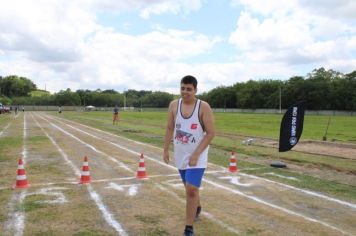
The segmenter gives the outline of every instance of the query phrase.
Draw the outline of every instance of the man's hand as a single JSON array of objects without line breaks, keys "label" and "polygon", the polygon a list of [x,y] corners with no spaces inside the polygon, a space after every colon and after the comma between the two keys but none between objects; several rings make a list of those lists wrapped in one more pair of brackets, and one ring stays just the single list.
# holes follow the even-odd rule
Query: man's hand
[{"label": "man's hand", "polygon": [[170,160],[169,155],[169,151],[164,151],[163,155],[163,159],[166,164],[170,163],[169,162],[169,158]]},{"label": "man's hand", "polygon": [[200,155],[192,154],[189,161],[189,166],[196,166],[198,162],[199,156]]}]

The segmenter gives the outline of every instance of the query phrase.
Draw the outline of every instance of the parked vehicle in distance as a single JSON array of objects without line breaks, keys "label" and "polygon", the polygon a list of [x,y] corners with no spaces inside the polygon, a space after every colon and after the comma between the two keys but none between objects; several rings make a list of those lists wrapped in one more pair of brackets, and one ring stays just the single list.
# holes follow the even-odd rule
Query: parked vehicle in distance
[{"label": "parked vehicle in distance", "polygon": [[4,106],[1,102],[0,104],[0,114],[5,113],[10,113],[10,108],[6,106]]}]

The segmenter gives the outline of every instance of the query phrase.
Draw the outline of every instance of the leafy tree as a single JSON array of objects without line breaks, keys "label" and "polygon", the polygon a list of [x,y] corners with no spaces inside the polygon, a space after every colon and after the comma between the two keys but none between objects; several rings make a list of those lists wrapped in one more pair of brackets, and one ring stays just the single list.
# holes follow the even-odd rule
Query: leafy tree
[{"label": "leafy tree", "polygon": [[141,105],[141,101],[144,96],[153,92],[151,91],[147,91],[143,90],[139,91],[133,90],[129,90],[125,92],[124,91],[124,96],[126,96],[126,106],[140,107]]},{"label": "leafy tree", "polygon": [[73,92],[68,88],[68,89],[64,91],[62,90],[54,95],[54,105],[61,106],[77,106],[81,104],[80,96],[77,93]]},{"label": "leafy tree", "polygon": [[20,77],[15,75],[11,75],[11,76],[4,77],[0,79],[0,94],[4,95],[8,97],[19,96],[29,96],[30,91],[36,90],[36,85],[30,80],[24,77]]},{"label": "leafy tree", "polygon": [[230,87],[220,86],[206,93],[199,97],[203,100],[207,101],[210,105],[211,107],[216,108],[234,108],[236,105],[236,93],[233,87],[231,85]]},{"label": "leafy tree", "polygon": [[79,95],[80,99],[80,104],[83,106],[90,105],[90,103],[88,103],[88,97],[91,92],[90,90],[78,90],[75,92]]},{"label": "leafy tree", "polygon": [[308,88],[305,82],[305,81],[304,77],[300,76],[292,76],[282,87],[282,108],[287,108],[295,103],[296,101],[305,100],[307,99],[307,94]]},{"label": "leafy tree", "polygon": [[158,91],[159,92],[147,93],[142,99],[142,106],[147,107],[168,107],[169,103],[173,100],[173,95],[166,92],[162,92]]},{"label": "leafy tree", "polygon": [[2,103],[4,105],[11,105],[12,104],[12,100],[9,98],[5,96],[1,96],[0,94],[0,103]]},{"label": "leafy tree", "polygon": [[263,96],[260,92],[261,90],[261,86],[259,82],[257,81],[250,80],[246,83],[240,83],[235,85],[235,89],[237,89],[237,107],[244,108],[248,108],[253,109],[262,108],[264,100]]},{"label": "leafy tree", "polygon": [[[282,108],[286,108],[300,100],[304,100],[308,102],[307,109],[356,110],[356,70],[348,74],[343,74],[333,70],[327,70],[322,67],[309,72],[305,77],[299,76],[294,76],[285,81],[275,80],[260,80],[258,81],[250,80],[244,83],[237,83],[232,86],[221,86],[197,96],[197,97],[210,103],[213,108],[279,108],[279,92],[281,89],[282,95]],[[30,92],[36,90],[36,85],[30,80],[26,78],[13,75],[14,76],[0,77],[0,100],[3,104],[28,105],[67,105],[124,106],[124,101],[126,101],[126,106],[167,107],[171,100],[180,96],[178,95],[172,95],[164,92],[160,92],[129,90],[123,93],[119,93],[112,89],[102,90],[98,89],[94,91],[86,90],[78,90],[73,93],[70,89],[51,95],[45,91]]]},{"label": "leafy tree", "polygon": [[112,89],[110,89],[102,91],[103,94],[106,94],[104,93],[109,94],[118,94],[118,92]]}]

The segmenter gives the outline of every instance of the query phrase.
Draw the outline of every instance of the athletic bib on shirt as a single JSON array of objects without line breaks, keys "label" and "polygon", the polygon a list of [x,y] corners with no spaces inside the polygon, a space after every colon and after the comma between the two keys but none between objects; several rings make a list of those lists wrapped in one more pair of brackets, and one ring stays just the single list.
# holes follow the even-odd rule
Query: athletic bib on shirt
[{"label": "athletic bib on shirt", "polygon": [[202,152],[199,158],[196,166],[189,166],[189,160],[191,155],[195,150],[201,142],[206,134],[203,128],[199,119],[199,113],[201,101],[197,99],[194,109],[190,117],[186,118],[183,117],[181,109],[182,109],[182,99],[179,99],[175,123],[174,136],[174,156],[177,169],[207,168],[208,154],[208,147]]}]

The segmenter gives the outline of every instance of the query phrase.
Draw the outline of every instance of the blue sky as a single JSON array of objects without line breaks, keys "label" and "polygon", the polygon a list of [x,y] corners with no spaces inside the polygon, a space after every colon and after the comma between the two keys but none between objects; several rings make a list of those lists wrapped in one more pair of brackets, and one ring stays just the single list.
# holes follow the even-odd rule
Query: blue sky
[{"label": "blue sky", "polygon": [[50,0],[46,1],[34,0],[23,1],[17,0],[8,1],[0,0],[0,75],[5,76],[13,74],[29,77],[41,90],[45,88],[53,93],[63,89],[113,89],[121,92],[127,89],[162,91],[178,94],[180,78],[188,74],[196,76],[199,82],[198,92],[205,92],[217,86],[227,86],[252,79],[287,79],[296,75],[304,76],[312,70],[321,67],[347,73],[356,70],[356,0],[292,0],[288,1],[264,0],[136,0],[125,1],[105,0],[76,0],[70,1]]},{"label": "blue sky", "polygon": [[[160,15],[152,15],[149,19],[145,19],[139,16],[137,11],[127,11],[118,13],[104,12],[98,14],[98,22],[102,25],[109,27],[113,27],[116,31],[132,35],[140,35],[148,33],[155,29],[174,29],[184,31],[193,31],[212,37],[220,37],[226,40],[231,32],[231,29],[235,28],[239,13],[239,9],[238,6],[232,7],[229,1],[220,0],[222,1],[205,1],[199,10],[189,13],[177,14],[179,15],[167,13]],[[229,44],[225,40],[215,45],[215,47],[210,50],[198,55],[182,59],[181,62],[190,63],[223,62],[229,62],[234,61],[230,51],[235,50],[233,46]]]}]

